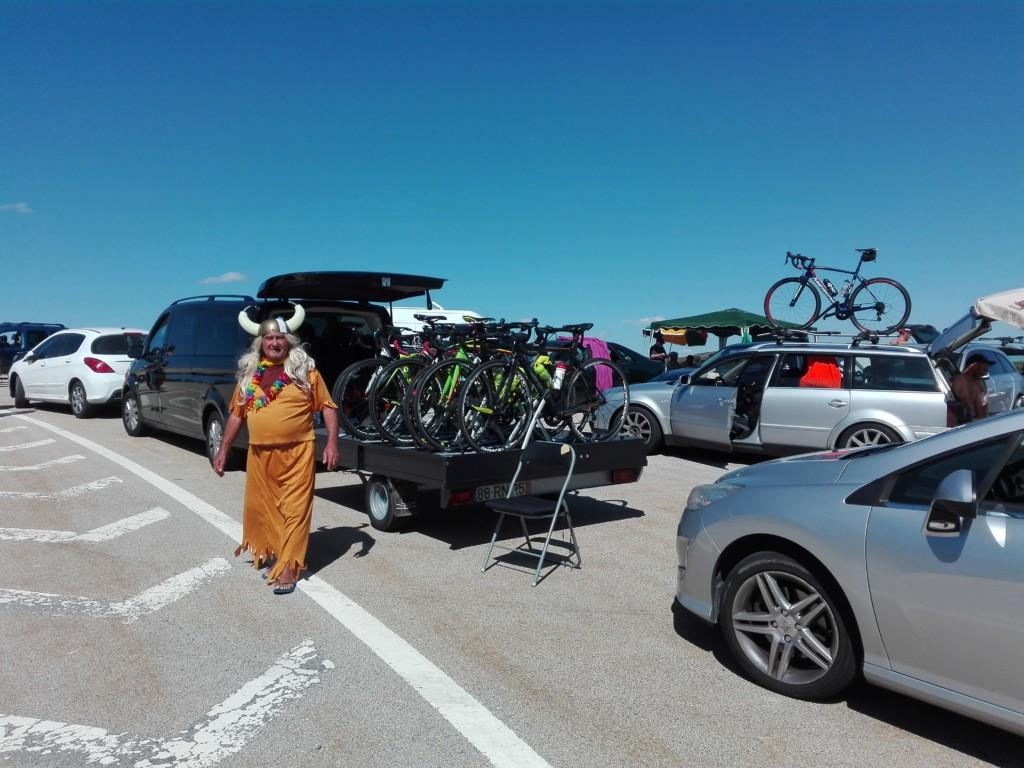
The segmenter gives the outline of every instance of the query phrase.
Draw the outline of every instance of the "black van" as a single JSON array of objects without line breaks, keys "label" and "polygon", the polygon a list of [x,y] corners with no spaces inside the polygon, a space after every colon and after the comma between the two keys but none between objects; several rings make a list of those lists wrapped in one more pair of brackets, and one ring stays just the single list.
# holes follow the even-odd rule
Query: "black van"
[{"label": "black van", "polygon": [[[228,413],[228,401],[235,385],[236,362],[253,340],[238,324],[238,313],[247,306],[256,306],[256,322],[277,313],[287,317],[292,313],[289,300],[302,304],[306,319],[296,332],[314,358],[327,386],[333,389],[334,380],[349,364],[376,354],[372,333],[391,324],[389,311],[382,304],[425,295],[430,306],[429,292],[443,287],[442,278],[383,273],[335,271],[292,273],[269,278],[260,287],[256,298],[242,295],[210,295],[178,299],[160,314],[148,335],[146,346],[126,375],[122,404],[123,425],[130,436],[139,436],[152,429],[169,431],[205,440],[207,455],[211,460],[219,450]],[[247,438],[243,431],[230,463],[239,467]]]}]

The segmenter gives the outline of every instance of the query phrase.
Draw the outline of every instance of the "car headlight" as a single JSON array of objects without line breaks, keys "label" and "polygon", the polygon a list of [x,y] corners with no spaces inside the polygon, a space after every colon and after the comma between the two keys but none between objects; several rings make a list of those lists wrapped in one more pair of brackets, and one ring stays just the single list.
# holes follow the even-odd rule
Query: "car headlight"
[{"label": "car headlight", "polygon": [[688,497],[685,508],[687,510],[701,509],[730,495],[744,486],[734,483],[723,483],[719,483],[695,486],[691,491]]}]

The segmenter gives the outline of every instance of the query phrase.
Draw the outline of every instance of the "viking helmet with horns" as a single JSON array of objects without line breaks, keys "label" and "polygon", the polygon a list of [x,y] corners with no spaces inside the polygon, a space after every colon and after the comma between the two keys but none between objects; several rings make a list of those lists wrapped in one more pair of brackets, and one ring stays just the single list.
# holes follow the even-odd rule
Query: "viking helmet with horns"
[{"label": "viking helmet with horns", "polygon": [[287,320],[280,316],[269,318],[258,324],[251,320],[248,314],[249,307],[244,308],[238,315],[239,324],[245,331],[254,336],[262,336],[270,332],[293,333],[304,323],[305,311],[301,305],[293,302],[294,312]]}]

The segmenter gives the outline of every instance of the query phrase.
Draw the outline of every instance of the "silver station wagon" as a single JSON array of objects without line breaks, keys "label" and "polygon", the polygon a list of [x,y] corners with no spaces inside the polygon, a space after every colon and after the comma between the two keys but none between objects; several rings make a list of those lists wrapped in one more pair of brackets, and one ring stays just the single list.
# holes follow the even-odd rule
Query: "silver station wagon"
[{"label": "silver station wagon", "polygon": [[[927,348],[866,343],[837,344],[766,341],[731,347],[682,381],[672,395],[666,444],[703,446],[728,451],[780,454],[835,448],[849,448],[915,440],[944,431],[948,426],[947,402],[953,398],[949,382],[956,371],[956,352],[992,327],[989,320],[972,312],[938,336]],[[992,414],[1011,407],[1015,400],[992,397]]]}]

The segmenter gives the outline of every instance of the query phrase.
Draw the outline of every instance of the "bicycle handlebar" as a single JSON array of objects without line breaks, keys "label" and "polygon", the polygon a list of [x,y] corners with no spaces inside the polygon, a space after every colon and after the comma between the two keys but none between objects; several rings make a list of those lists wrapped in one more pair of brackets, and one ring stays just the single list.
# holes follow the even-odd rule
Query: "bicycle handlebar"
[{"label": "bicycle handlebar", "polygon": [[791,263],[797,270],[804,270],[809,266],[813,266],[815,259],[812,257],[807,257],[797,253],[787,252],[784,264],[785,263]]}]

